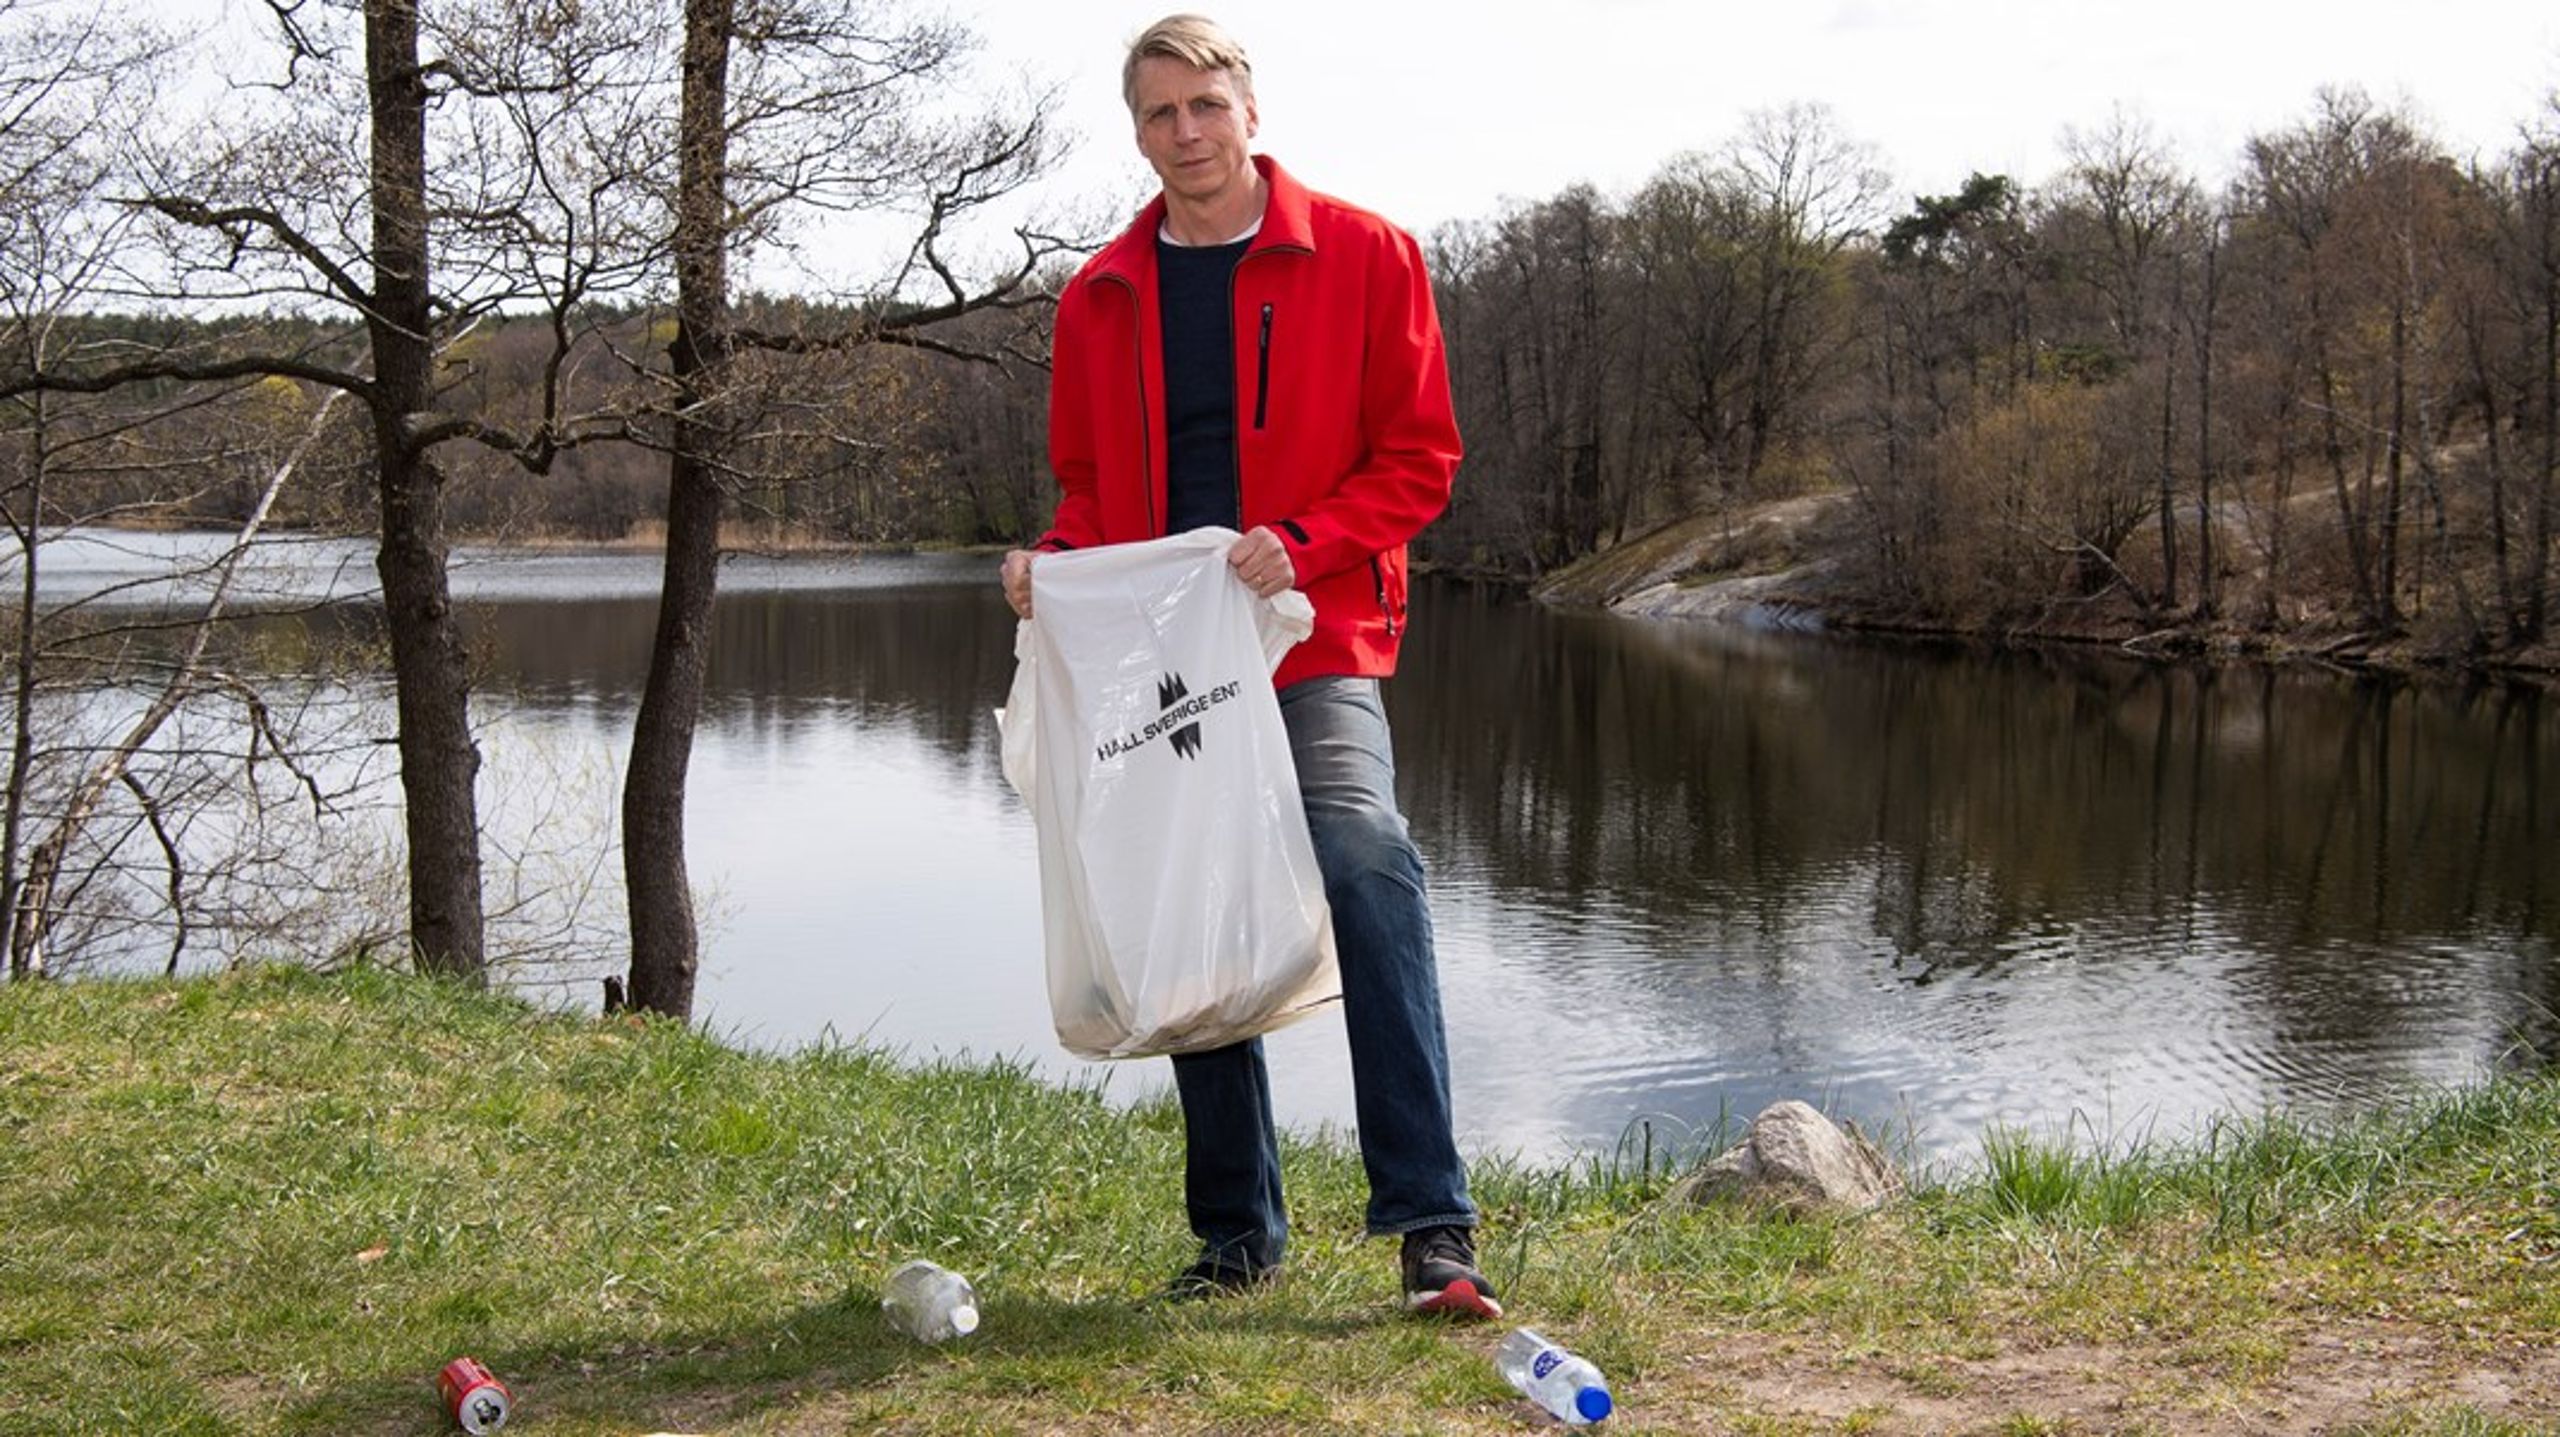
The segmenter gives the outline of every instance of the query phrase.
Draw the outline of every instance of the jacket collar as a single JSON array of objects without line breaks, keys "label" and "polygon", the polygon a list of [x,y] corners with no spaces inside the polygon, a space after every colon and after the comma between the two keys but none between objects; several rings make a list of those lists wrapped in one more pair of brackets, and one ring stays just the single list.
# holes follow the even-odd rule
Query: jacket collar
[{"label": "jacket collar", "polygon": [[[1248,253],[1277,248],[1316,249],[1312,232],[1310,192],[1268,155],[1254,155],[1251,160],[1263,177],[1267,192],[1263,220],[1248,249]],[[1155,240],[1168,208],[1161,191],[1129,226],[1096,257],[1088,279],[1117,278],[1131,283],[1152,282],[1155,271]]]}]

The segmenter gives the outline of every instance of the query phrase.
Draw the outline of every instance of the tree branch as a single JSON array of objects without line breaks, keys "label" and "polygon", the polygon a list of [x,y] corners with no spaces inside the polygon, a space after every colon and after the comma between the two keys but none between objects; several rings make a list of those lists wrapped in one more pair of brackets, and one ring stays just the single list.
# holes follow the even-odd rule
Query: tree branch
[{"label": "tree branch", "polygon": [[363,310],[371,305],[373,295],[275,210],[262,206],[244,205],[215,209],[193,199],[165,196],[150,196],[119,201],[126,206],[150,209],[189,226],[222,231],[231,241],[235,255],[247,245],[240,228],[250,225],[265,231],[319,273],[343,300]]},{"label": "tree branch", "polygon": [[0,400],[38,392],[100,394],[126,385],[156,380],[215,381],[244,378],[285,377],[322,386],[370,403],[376,394],[373,382],[363,376],[304,360],[275,356],[249,356],[235,359],[208,361],[156,358],[82,374],[69,374],[38,369],[0,379]]},{"label": "tree branch", "polygon": [[168,872],[168,901],[176,926],[164,975],[176,978],[188,935],[188,917],[184,897],[184,863],[178,845],[168,829],[158,799],[129,769],[120,774],[121,783],[134,796],[163,852]]}]

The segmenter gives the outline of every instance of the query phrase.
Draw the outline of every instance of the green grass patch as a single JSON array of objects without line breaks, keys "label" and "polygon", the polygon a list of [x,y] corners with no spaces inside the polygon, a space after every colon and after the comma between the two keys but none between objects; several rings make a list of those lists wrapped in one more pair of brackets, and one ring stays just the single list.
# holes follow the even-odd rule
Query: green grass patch
[{"label": "green grass patch", "polygon": [[[431,1376],[452,1355],[476,1354],[516,1388],[526,1429],[545,1433],[933,1431],[1514,1431],[1534,1415],[1491,1371],[1492,1331],[1412,1322],[1400,1314],[1391,1243],[1364,1240],[1357,1154],[1324,1133],[1287,1140],[1294,1240],[1287,1281],[1228,1303],[1165,1309],[1144,1300],[1191,1255],[1180,1217],[1180,1118],[1166,1101],[1115,1107],[1098,1090],[1042,1083],[1021,1063],[906,1064],[862,1047],[751,1055],[667,1022],[551,1015],[504,998],[372,970],[326,977],[277,968],[181,982],[10,985],[0,1004],[0,1433],[440,1433]],[[2221,1124],[2188,1147],[2106,1152],[1995,1134],[1980,1169],[1864,1220],[1668,1206],[1669,1180],[1722,1137],[1682,1150],[1634,1130],[1618,1151],[1550,1167],[1479,1163],[1484,1264],[1518,1314],[1597,1360],[1619,1390],[1626,1430],[1890,1430],[1889,1404],[1818,1422],[1736,1376],[1733,1351],[1758,1347],[1814,1376],[1851,1370],[1930,1401],[1995,1400],[1974,1365],[2061,1341],[2106,1345],[2135,1368],[2127,1389],[2219,1412],[2295,1376],[2324,1327],[2381,1319],[2437,1335],[2441,1370],[2502,1362],[2560,1327],[2549,1275],[2560,1256],[2560,1085],[2520,1076],[2325,1133],[2274,1120]],[[905,1343],[879,1319],[874,1292],[895,1264],[925,1255],[973,1276],[986,1314],[978,1337],[940,1350]],[[2526,1431],[2416,1389],[2406,1409],[2371,1413],[2372,1433]],[[1975,1430],[2027,1429],[2011,1394]]]}]

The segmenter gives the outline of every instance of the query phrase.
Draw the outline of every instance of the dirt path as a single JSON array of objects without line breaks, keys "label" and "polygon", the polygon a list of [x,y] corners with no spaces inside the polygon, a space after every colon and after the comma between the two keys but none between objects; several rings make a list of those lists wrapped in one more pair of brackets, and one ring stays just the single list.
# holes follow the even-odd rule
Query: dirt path
[{"label": "dirt path", "polygon": [[1815,1350],[1803,1339],[1737,1337],[1709,1344],[1679,1371],[1655,1374],[1626,1396],[1629,1427],[1672,1432],[1731,1433],[1785,1431],[1891,1434],[2159,1433],[2193,1437],[2300,1437],[2349,1431],[2416,1410],[2470,1409],[2485,1417],[2560,1433],[2560,1351],[2516,1341],[2484,1351],[2456,1346],[2443,1332],[2412,1325],[2368,1321],[2301,1335],[2238,1361],[2225,1346],[2208,1359],[2183,1350],[2173,1339],[2145,1346],[2072,1344],[2011,1347],[1989,1355],[1915,1364],[1841,1357]]},{"label": "dirt path", "polygon": [[[2327,1434],[2399,1432],[2401,1420],[2462,1411],[2527,1431],[2560,1434],[2560,1351],[2524,1342],[2456,1341],[2442,1330],[2371,1320],[2323,1328],[2235,1356],[2226,1342],[2204,1357],[2169,1335],[2152,1344],[2018,1344],[1992,1353],[1920,1362],[1824,1351],[1810,1338],[1701,1331],[1691,1357],[1620,1383],[1620,1411],[1605,1430],[1625,1437],[1651,1432],[1726,1437],[1825,1437],[2065,1437],[2323,1437]],[[1191,1410],[1137,1404],[1117,1413],[1071,1412],[1028,1391],[1018,1398],[972,1406],[966,1430],[1082,1437],[1123,1434],[1415,1431],[1454,1434],[1519,1434],[1564,1431],[1523,1399],[1470,1402],[1417,1417],[1410,1404],[1390,1404],[1378,1412],[1334,1411],[1313,1421],[1222,1426]],[[894,1418],[883,1425],[877,1404],[840,1391],[770,1410],[738,1431],[799,1437],[902,1429]],[[958,1414],[945,1412],[917,1421],[914,1430],[951,1431]],[[715,1410],[685,1432],[725,1431]],[[2425,1433],[2473,1431],[2450,1422],[2416,1429]]]}]

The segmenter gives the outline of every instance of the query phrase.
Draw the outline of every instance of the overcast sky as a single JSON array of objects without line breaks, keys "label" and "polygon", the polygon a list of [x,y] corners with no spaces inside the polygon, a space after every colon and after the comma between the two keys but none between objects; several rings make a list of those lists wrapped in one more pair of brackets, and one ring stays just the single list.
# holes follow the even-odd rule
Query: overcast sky
[{"label": "overcast sky", "polygon": [[[1492,215],[1504,198],[1541,199],[1580,179],[1617,193],[1640,183],[1673,153],[1719,146],[1751,111],[1811,100],[1831,107],[1846,135],[1874,146],[1901,195],[1951,192],[1971,170],[2005,172],[2033,184],[2057,170],[2062,127],[2101,128],[2118,106],[2145,117],[2197,176],[2220,181],[2248,135],[2307,117],[2318,86],[2358,84],[2386,104],[2404,100],[2455,153],[2499,151],[2560,83],[2560,4],[2549,0],[1918,0],[1602,0],[1541,4],[1448,0],[1206,0],[1200,7],[1238,34],[1255,61],[1262,145],[1306,180],[1423,231],[1446,219]],[[1127,41],[1181,0],[951,0],[952,14],[976,25],[991,72],[1044,74],[1068,86],[1063,116],[1084,138],[1067,184],[1135,186],[1143,176],[1118,97],[1118,65]]]},{"label": "overcast sky", "polygon": [[[1420,235],[1448,219],[1492,217],[1507,199],[1540,200],[1581,179],[1624,194],[1682,150],[1713,150],[1736,134],[1746,114],[1807,101],[1829,106],[1843,135],[1869,145],[1893,182],[1892,205],[1954,189],[1975,169],[2039,183],[2059,169],[2063,128],[2101,129],[2119,109],[2146,122],[2193,175],[2218,186],[2251,134],[2304,120],[2321,85],[2359,86],[2385,105],[2404,105],[2455,155],[2495,156],[2560,88],[2560,0],[1615,0],[1530,5],[1507,0],[1198,0],[1242,39],[1254,59],[1265,149],[1311,184],[1379,210]],[[1095,203],[1116,219],[1154,189],[1135,152],[1117,78],[1126,42],[1182,0],[941,0],[982,39],[976,78],[985,84],[1061,86],[1060,123],[1081,141],[1046,191]],[[785,290],[880,271],[876,239],[819,229],[794,257],[768,254],[750,266],[751,282]],[[152,0],[152,9],[222,31],[236,43],[271,26],[257,0]]]}]

